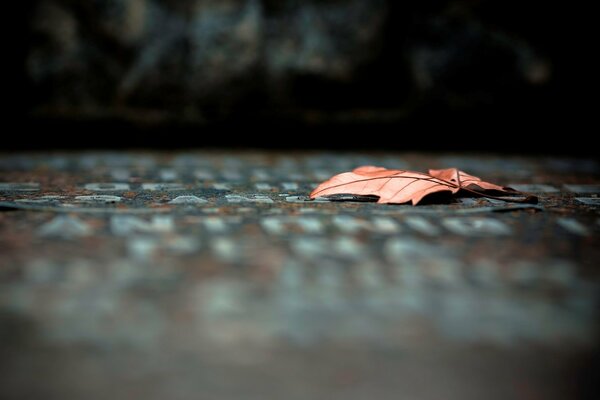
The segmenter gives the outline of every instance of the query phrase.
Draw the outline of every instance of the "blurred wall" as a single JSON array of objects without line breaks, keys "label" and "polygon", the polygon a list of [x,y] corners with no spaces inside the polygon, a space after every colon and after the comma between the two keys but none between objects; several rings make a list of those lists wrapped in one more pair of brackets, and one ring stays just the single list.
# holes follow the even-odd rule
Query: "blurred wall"
[{"label": "blurred wall", "polygon": [[119,120],[145,125],[177,123],[201,124],[237,120],[267,121],[280,120],[304,124],[372,123],[383,124],[411,122],[414,127],[432,120],[489,121],[550,119],[562,83],[564,46],[553,20],[560,11],[540,1],[527,2],[474,0],[407,2],[384,0],[36,0],[27,10],[27,48],[24,62],[27,91],[26,113],[28,118]]}]

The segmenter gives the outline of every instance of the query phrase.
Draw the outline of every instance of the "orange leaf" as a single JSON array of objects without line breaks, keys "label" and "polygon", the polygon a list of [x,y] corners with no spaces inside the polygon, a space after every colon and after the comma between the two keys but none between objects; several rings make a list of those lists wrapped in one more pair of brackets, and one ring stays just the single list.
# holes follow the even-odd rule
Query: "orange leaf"
[{"label": "orange leaf", "polygon": [[339,174],[322,183],[310,193],[310,198],[340,194],[368,195],[379,196],[378,203],[403,203],[410,202],[415,206],[426,196],[433,193],[448,192],[454,194],[462,189],[482,195],[484,190],[490,190],[513,194],[520,193],[485,181],[454,168],[438,170],[430,170],[428,174],[404,170],[390,170],[381,167],[363,166],[348,172]]},{"label": "orange leaf", "polygon": [[434,177],[455,184],[461,187],[478,187],[485,190],[506,191],[515,191],[511,189],[483,181],[479,178],[468,174],[455,168],[449,168],[447,169],[436,170],[430,169],[429,174]]}]

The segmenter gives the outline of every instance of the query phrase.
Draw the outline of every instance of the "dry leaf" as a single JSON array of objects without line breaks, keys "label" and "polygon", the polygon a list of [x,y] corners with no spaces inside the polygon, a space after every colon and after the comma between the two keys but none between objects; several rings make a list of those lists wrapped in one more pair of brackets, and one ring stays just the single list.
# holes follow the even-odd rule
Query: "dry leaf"
[{"label": "dry leaf", "polygon": [[[316,189],[311,192],[310,198],[340,194],[366,195],[379,196],[378,203],[402,203],[411,202],[415,206],[426,196],[433,193],[446,192],[455,194],[461,190],[488,197],[498,198],[484,192],[488,190],[513,195],[523,194],[511,189],[483,181],[479,178],[453,168],[438,170],[429,170],[429,174],[404,170],[390,170],[380,167],[364,166],[355,169],[351,172],[341,173],[320,184]],[[519,202],[533,202],[534,198],[530,196],[519,200]]]}]

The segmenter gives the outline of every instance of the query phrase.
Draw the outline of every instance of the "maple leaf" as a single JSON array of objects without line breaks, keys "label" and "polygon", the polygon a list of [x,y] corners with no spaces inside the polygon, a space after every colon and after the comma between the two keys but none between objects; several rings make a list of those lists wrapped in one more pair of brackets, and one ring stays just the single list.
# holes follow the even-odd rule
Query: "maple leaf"
[{"label": "maple leaf", "polygon": [[[369,166],[363,166],[355,169],[351,172],[347,172],[336,175],[321,184],[311,192],[310,198],[343,194],[348,194],[368,196],[379,196],[377,203],[393,203],[397,204],[410,202],[415,206],[426,196],[433,193],[447,192],[455,194],[462,190],[478,195],[495,198],[497,197],[485,192],[490,191],[513,195],[522,195],[522,193],[509,188],[483,181],[479,178],[468,174],[455,168],[436,170],[429,170],[429,174],[405,170],[392,170],[381,167]],[[536,202],[536,198],[531,195],[523,199],[510,199],[510,201],[525,202]]]}]

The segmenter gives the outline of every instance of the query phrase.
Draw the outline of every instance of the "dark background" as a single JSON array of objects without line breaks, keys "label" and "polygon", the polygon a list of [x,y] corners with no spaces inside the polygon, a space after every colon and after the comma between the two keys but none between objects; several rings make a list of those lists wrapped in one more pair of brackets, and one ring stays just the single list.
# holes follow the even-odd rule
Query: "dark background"
[{"label": "dark background", "polygon": [[[25,135],[16,135],[4,144],[9,148],[116,148],[135,147],[180,148],[211,146],[230,147],[372,149],[444,151],[494,151],[518,153],[593,153],[574,138],[581,134],[582,108],[573,92],[586,83],[575,45],[569,10],[558,3],[478,0],[403,2],[388,0],[224,0],[220,1],[198,0],[38,0],[26,2],[21,14],[24,23],[20,36],[24,44],[17,58],[20,93],[12,115],[25,131],[47,133],[33,141]],[[567,136],[564,141],[547,138],[553,130]],[[360,142],[347,138],[350,132],[362,135]],[[241,138],[232,140],[234,130]],[[267,137],[276,132],[278,140]]]}]

